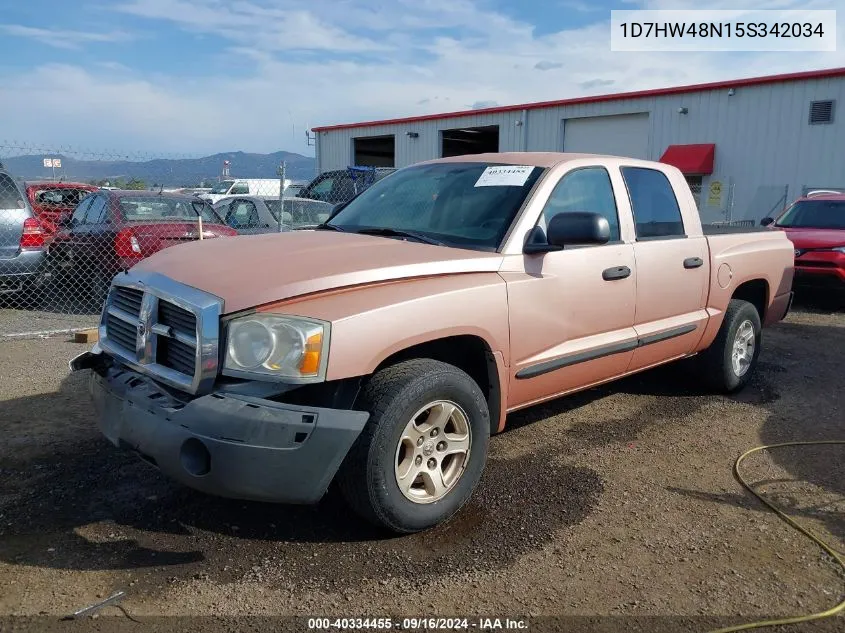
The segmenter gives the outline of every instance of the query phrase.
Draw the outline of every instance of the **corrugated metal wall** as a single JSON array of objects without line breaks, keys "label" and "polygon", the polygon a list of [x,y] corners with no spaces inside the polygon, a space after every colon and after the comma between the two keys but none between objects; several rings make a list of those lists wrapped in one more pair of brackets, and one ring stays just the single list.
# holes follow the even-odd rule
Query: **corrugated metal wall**
[{"label": "corrugated metal wall", "polygon": [[[317,133],[318,166],[321,171],[342,168],[353,163],[353,137],[396,134],[396,166],[401,167],[440,156],[440,130],[462,127],[500,125],[500,151],[561,151],[563,147],[563,121],[568,118],[634,113],[649,113],[650,127],[647,155],[657,161],[669,144],[716,143],[715,174],[704,178],[701,197],[702,213],[706,220],[753,218],[758,219],[776,207],[787,190],[789,199],[800,195],[804,186],[845,187],[845,78],[840,77],[735,88],[733,97],[724,89],[674,95],[581,104],[493,114],[471,114],[461,117],[379,126],[341,129]],[[810,101],[836,99],[836,109],[833,124],[809,125],[808,120]],[[721,197],[709,196],[712,181],[721,183]],[[409,138],[405,132],[418,132],[419,138]],[[680,107],[688,107],[688,114],[678,114]]]}]

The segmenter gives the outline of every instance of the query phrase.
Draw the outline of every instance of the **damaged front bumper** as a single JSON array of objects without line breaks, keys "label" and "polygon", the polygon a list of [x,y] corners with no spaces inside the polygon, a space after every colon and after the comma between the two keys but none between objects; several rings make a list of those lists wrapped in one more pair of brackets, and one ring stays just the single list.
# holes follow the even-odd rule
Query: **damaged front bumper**
[{"label": "damaged front bumper", "polygon": [[91,369],[90,392],[98,414],[100,430],[114,445],[132,451],[170,477],[190,487],[217,496],[262,501],[307,504],[315,503],[321,499],[350,448],[369,418],[368,412],[292,405],[255,397],[220,391],[190,399],[162,386],[152,379],[109,360],[95,349],[70,361],[71,371]]}]

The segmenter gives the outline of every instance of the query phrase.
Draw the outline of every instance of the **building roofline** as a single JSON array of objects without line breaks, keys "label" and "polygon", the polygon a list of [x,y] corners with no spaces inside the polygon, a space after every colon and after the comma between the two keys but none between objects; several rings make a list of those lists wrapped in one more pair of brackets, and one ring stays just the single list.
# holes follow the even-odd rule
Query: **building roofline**
[{"label": "building roofline", "polygon": [[641,98],[682,94],[710,90],[735,88],[812,79],[821,79],[845,76],[845,67],[791,73],[672,87],[556,100],[451,112],[345,124],[314,127],[312,132],[321,132],[344,129],[426,121],[477,115],[539,109],[543,108]]}]

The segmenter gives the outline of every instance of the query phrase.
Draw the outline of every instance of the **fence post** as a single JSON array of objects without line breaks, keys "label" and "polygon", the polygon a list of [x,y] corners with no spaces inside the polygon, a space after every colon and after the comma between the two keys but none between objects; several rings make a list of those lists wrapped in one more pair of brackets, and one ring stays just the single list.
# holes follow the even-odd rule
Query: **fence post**
[{"label": "fence post", "polygon": [[280,192],[279,196],[280,208],[278,223],[279,232],[283,232],[284,221],[283,217],[284,211],[284,195],[286,175],[286,161],[283,161],[280,170]]}]

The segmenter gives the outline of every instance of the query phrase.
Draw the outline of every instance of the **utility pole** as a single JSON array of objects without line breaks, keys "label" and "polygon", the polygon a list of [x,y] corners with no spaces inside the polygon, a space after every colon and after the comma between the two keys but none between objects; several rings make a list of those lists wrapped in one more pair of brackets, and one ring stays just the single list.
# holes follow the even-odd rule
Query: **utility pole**
[{"label": "utility pole", "polygon": [[279,169],[280,177],[280,191],[279,198],[280,206],[278,224],[279,232],[283,232],[284,222],[284,196],[286,176],[286,161],[283,161]]}]

